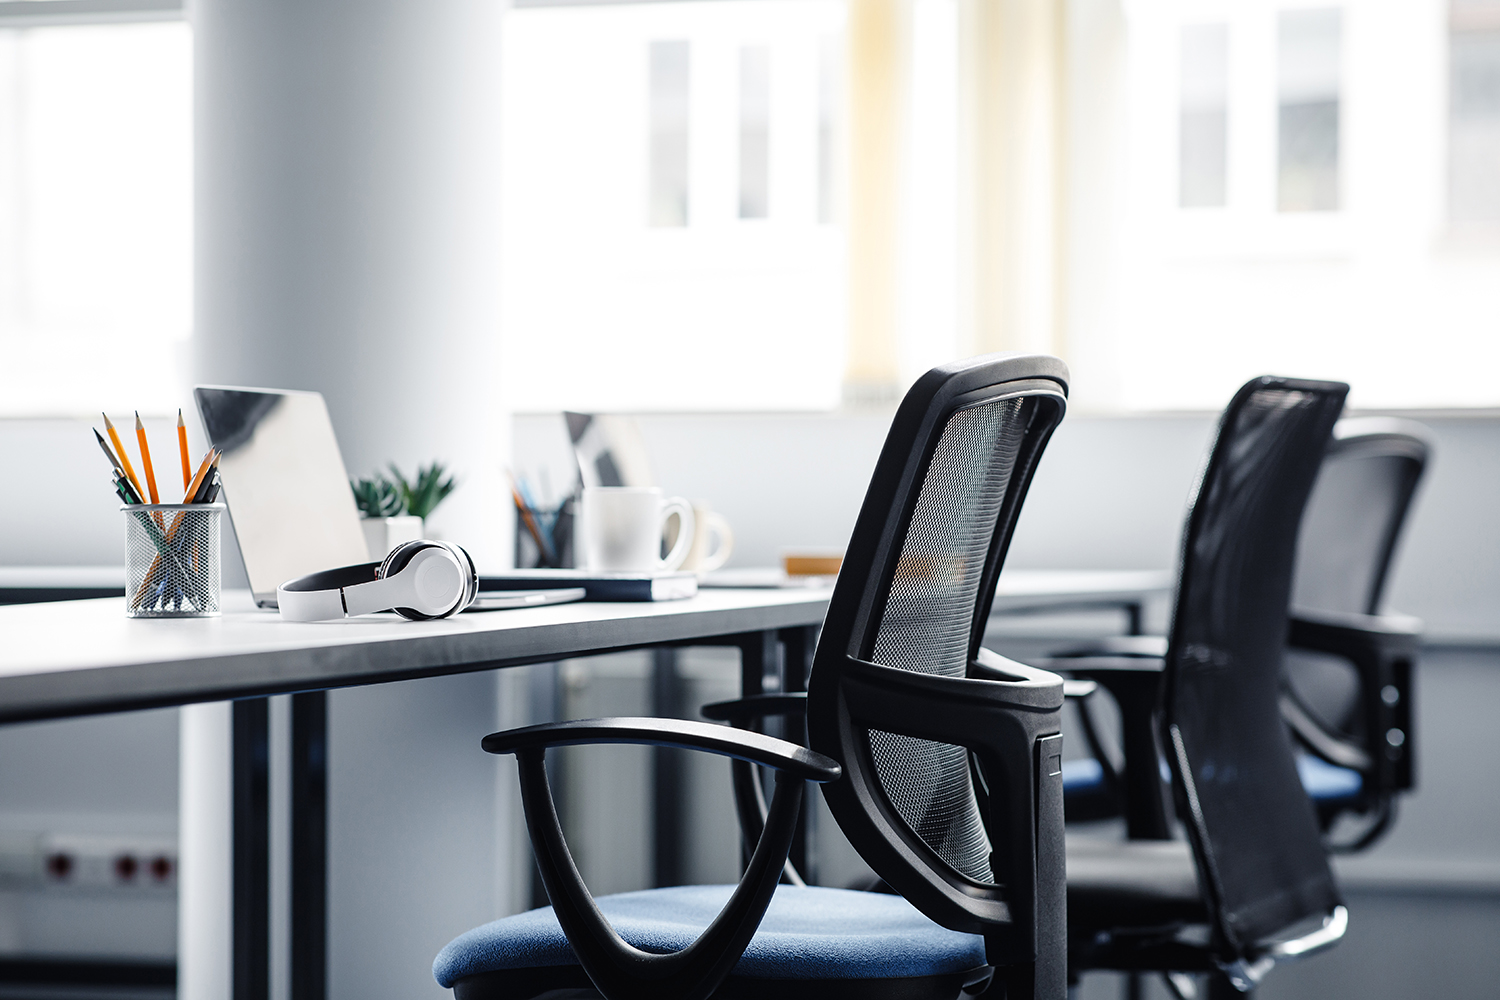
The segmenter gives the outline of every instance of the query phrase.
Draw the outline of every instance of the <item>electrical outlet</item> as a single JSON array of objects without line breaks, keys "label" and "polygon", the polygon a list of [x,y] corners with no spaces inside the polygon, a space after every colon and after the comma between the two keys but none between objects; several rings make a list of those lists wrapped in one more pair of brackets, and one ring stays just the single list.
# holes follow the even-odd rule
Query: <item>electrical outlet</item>
[{"label": "electrical outlet", "polygon": [[0,835],[0,887],[15,889],[97,892],[143,891],[150,892],[174,892],[177,884],[177,849],[174,837],[87,835],[60,833]]}]

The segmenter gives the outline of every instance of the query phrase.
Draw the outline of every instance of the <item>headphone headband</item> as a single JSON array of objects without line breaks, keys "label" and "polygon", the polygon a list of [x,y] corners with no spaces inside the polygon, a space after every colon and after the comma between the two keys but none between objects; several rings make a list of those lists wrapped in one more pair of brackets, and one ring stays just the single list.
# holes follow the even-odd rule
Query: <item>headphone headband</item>
[{"label": "headphone headband", "polygon": [[278,605],[282,619],[296,621],[320,621],[392,609],[410,620],[425,620],[450,616],[467,607],[478,594],[478,574],[472,559],[463,548],[453,543],[418,539],[398,546],[380,563],[366,563],[326,570],[290,580],[278,587]]}]

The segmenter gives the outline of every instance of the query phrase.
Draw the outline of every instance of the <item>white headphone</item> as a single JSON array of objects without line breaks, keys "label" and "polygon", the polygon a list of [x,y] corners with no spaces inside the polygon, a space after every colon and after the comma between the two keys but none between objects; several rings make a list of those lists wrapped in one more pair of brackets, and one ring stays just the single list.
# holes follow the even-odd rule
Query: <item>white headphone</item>
[{"label": "white headphone", "polygon": [[408,620],[426,620],[451,616],[469,606],[478,592],[478,574],[470,555],[458,545],[440,541],[416,540],[401,544],[380,563],[367,563],[327,570],[290,580],[277,588],[279,614],[287,621],[322,621],[392,609]]}]

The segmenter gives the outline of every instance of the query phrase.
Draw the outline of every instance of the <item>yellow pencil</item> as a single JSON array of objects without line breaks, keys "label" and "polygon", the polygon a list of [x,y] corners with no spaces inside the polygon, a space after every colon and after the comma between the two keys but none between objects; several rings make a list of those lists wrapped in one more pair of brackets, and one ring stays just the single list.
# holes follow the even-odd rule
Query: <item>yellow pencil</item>
[{"label": "yellow pencil", "polygon": [[116,429],[108,415],[104,412],[103,417],[108,435],[115,448],[115,452],[123,466],[126,475],[134,487],[138,496],[144,499],[146,493],[136,475]]},{"label": "yellow pencil", "polygon": [[192,474],[185,425],[181,409],[179,408],[178,416],[177,431],[180,455],[183,484],[185,490],[190,483]]},{"label": "yellow pencil", "polygon": [[191,480],[185,492],[183,503],[190,504],[204,477],[217,459],[216,451],[211,447],[204,457],[198,470]]},{"label": "yellow pencil", "polygon": [[159,499],[145,430],[138,411],[135,413],[136,423],[136,432],[141,453],[143,465],[152,504],[159,504]]}]

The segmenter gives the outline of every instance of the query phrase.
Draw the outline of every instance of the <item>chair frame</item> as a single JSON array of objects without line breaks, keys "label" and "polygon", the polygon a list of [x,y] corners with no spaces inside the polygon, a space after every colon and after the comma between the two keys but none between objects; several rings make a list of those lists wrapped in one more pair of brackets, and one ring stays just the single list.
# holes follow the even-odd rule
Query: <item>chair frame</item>
[{"label": "chair frame", "polygon": [[[1105,656],[1053,657],[1047,665],[1093,681],[1110,690],[1120,702],[1126,738],[1125,774],[1118,781],[1125,791],[1129,838],[1136,840],[1169,840],[1171,807],[1158,762],[1164,755],[1170,764],[1171,794],[1192,846],[1199,887],[1207,911],[1210,939],[1205,946],[1180,940],[1173,928],[1121,928],[1122,933],[1091,941],[1074,972],[1092,968],[1169,972],[1214,971],[1213,993],[1227,986],[1248,993],[1277,962],[1312,954],[1336,944],[1347,926],[1347,911],[1336,897],[1317,928],[1297,937],[1247,940],[1227,915],[1213,843],[1198,802],[1194,773],[1173,708],[1178,672],[1167,670],[1160,637],[1125,637],[1093,648],[1107,651]],[[1176,609],[1166,656],[1184,656],[1180,648],[1193,632],[1183,617],[1185,597],[1200,567],[1192,548],[1208,519],[1222,515],[1210,509],[1211,503],[1220,503],[1228,488],[1221,480],[1227,460],[1222,437],[1253,393],[1267,388],[1337,394],[1340,405],[1346,385],[1267,377],[1250,381],[1235,394],[1220,419],[1219,437],[1201,476],[1186,523]],[[1084,730],[1106,769],[1110,762],[1091,727]],[[1288,601],[1292,568],[1287,566]],[[1309,478],[1303,503],[1313,487]],[[1204,493],[1213,485],[1218,494]]]},{"label": "chair frame", "polygon": [[[1001,563],[1038,459],[1066,408],[1067,368],[1056,357],[995,354],[935,369],[918,380],[901,404],[875,469],[814,658],[809,692],[755,697],[726,708],[721,716],[741,722],[807,710],[813,742],[837,750],[840,757],[739,728],[668,719],[610,719],[550,724],[492,734],[482,743],[488,752],[517,754],[527,822],[542,878],[562,928],[589,979],[607,1000],[662,997],[703,1000],[719,989],[749,943],[787,864],[806,781],[836,786],[828,802],[856,849],[920,910],[944,927],[984,935],[989,967],[958,977],[965,995],[991,989],[1010,1000],[1063,1000],[1066,994],[1066,932],[1060,720],[1064,681],[1050,672],[1005,660],[979,647]],[[543,766],[546,748],[587,743],[639,743],[702,750],[733,758],[742,818],[759,821],[755,848],[740,884],[719,916],[691,946],[670,955],[649,954],[624,942],[598,910],[567,850]],[[950,416],[971,406],[1022,397],[1036,402],[996,520],[973,612],[966,676],[938,676],[882,666],[867,659],[884,594],[870,591],[888,586],[935,446]],[[864,735],[872,728],[970,748],[976,763],[976,796],[991,828],[1008,834],[992,863],[1005,874],[1004,884],[974,883],[947,865],[905,824],[880,788]],[[863,996],[911,996],[910,981],[853,980]],[[767,807],[751,764],[773,768],[777,785]],[[984,796],[986,778],[997,794]]]},{"label": "chair frame", "polygon": [[[1286,648],[1332,654],[1350,661],[1359,677],[1363,741],[1327,727],[1285,684],[1281,700],[1282,716],[1300,744],[1325,762],[1360,772],[1363,781],[1354,811],[1373,817],[1351,840],[1328,840],[1330,852],[1344,854],[1364,850],[1390,829],[1397,795],[1415,788],[1414,678],[1423,627],[1420,620],[1404,615],[1378,613],[1390,565],[1410,503],[1431,450],[1423,428],[1409,421],[1380,418],[1343,418],[1335,427],[1324,462],[1355,453],[1407,457],[1417,464],[1400,500],[1401,516],[1393,518],[1376,556],[1375,585],[1363,613],[1291,609]],[[1130,839],[1169,839],[1173,818],[1168,785],[1159,778],[1160,748],[1152,721],[1159,703],[1164,636],[1122,636],[1057,654],[1044,665],[1105,686],[1120,707],[1124,774],[1117,772],[1085,700],[1075,701],[1086,743],[1104,771],[1104,801],[1094,819],[1124,814]],[[1350,805],[1319,806],[1319,820],[1326,833]]]}]

